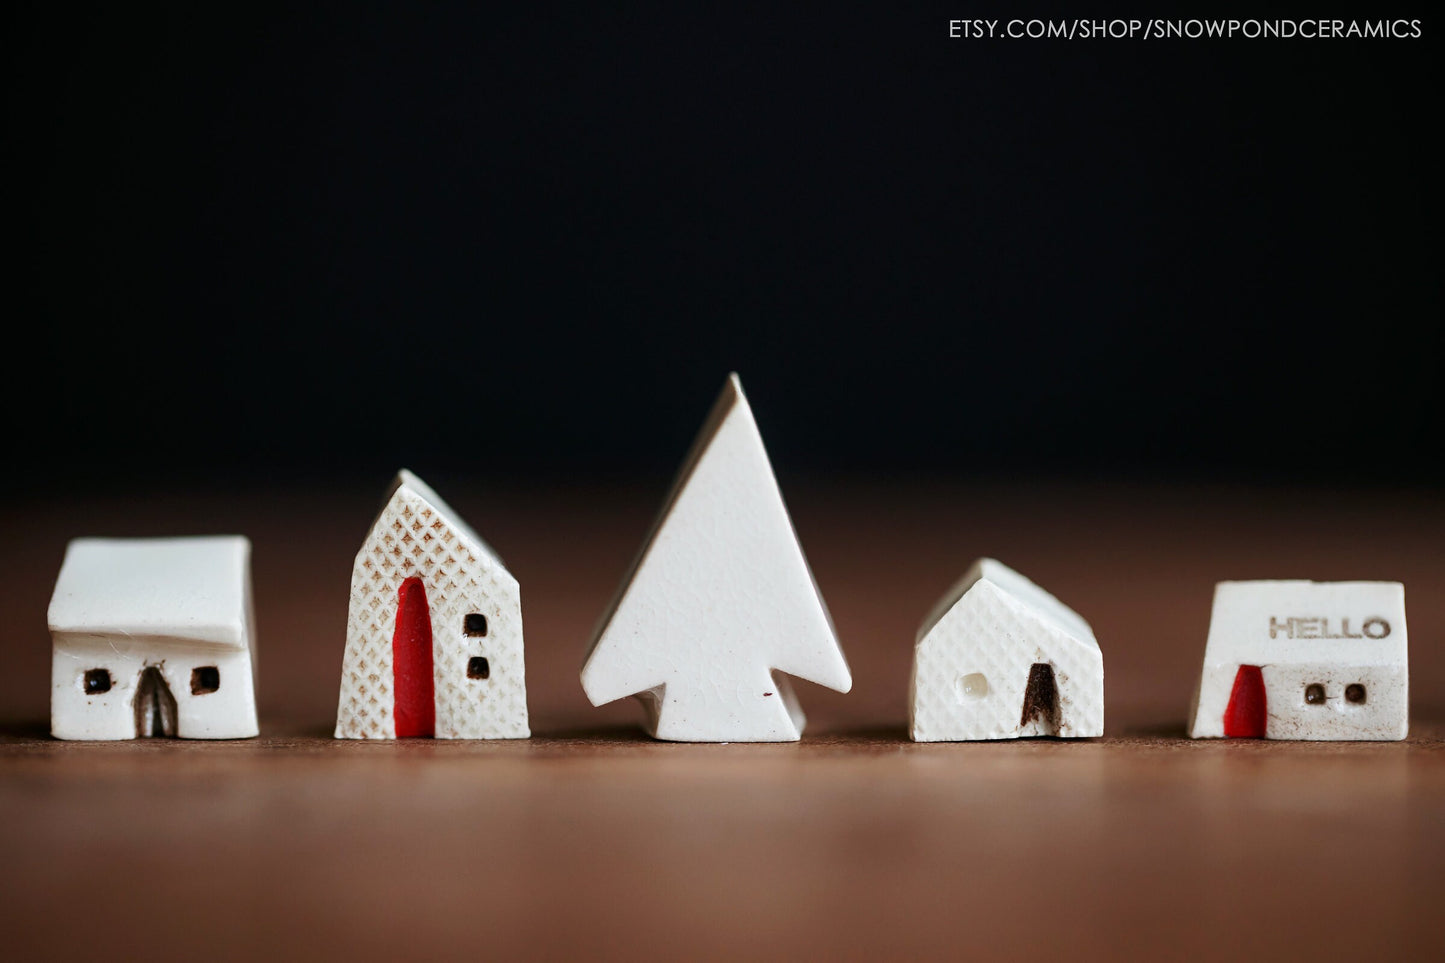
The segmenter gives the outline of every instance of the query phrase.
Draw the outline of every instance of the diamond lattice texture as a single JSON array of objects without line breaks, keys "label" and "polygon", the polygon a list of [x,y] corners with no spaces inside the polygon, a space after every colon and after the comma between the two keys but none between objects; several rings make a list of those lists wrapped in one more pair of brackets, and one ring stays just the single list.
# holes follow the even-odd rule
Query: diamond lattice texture
[{"label": "diamond lattice texture", "polygon": [[[918,741],[985,740],[1039,735],[1098,736],[1103,732],[1103,673],[1101,652],[1094,641],[1075,638],[1054,620],[1035,613],[1027,603],[984,578],[974,582],[925,635],[916,649],[910,704],[912,738]],[[1037,663],[1051,664],[1057,686],[1059,710],[1057,732],[1044,720],[1021,721],[1030,668]]]},{"label": "diamond lattice texture", "polygon": [[[440,738],[523,738],[529,736],[519,584],[494,556],[477,544],[466,529],[404,483],[397,488],[372,528],[354,564],[336,733],[337,738],[395,739],[392,645],[400,584],[408,577],[419,576],[424,581],[432,623],[436,718],[435,735]],[[483,637],[468,637],[464,620],[471,612],[486,615],[488,633]],[[486,679],[468,678],[468,661],[476,655],[487,658],[490,671]]]}]

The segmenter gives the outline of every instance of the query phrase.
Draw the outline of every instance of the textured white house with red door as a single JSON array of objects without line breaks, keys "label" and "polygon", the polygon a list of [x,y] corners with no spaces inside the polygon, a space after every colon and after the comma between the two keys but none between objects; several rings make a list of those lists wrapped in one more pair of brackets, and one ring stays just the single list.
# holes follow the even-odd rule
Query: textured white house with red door
[{"label": "textured white house with red door", "polygon": [[410,472],[401,470],[354,563],[335,737],[388,739],[413,736],[470,739],[529,737],[519,585],[492,549],[432,489]]}]

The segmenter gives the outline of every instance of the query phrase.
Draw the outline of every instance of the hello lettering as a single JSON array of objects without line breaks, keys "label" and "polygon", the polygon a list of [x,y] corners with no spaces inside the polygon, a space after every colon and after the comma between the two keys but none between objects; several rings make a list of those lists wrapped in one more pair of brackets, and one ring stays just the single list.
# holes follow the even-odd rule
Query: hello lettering
[{"label": "hello lettering", "polygon": [[1279,618],[1271,616],[1269,620],[1269,635],[1272,640],[1282,634],[1289,639],[1382,639],[1390,635],[1391,627],[1388,621],[1377,616],[1367,618],[1361,623],[1359,632],[1351,632],[1351,619],[1347,617],[1336,620],[1326,617],[1289,617]]}]

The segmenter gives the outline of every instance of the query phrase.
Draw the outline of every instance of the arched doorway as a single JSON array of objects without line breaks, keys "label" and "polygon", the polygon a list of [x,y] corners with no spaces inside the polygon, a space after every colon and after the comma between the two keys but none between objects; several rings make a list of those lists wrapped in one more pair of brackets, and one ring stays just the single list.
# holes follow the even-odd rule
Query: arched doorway
[{"label": "arched doorway", "polygon": [[1039,735],[1057,736],[1061,720],[1057,685],[1052,664],[1046,663],[1036,663],[1031,666],[1024,696],[1020,727],[1028,727],[1031,723],[1037,726]]},{"label": "arched doorway", "polygon": [[1261,667],[1252,665],[1241,665],[1237,671],[1223,721],[1224,736],[1238,738],[1263,738],[1266,732],[1267,716],[1267,697]]},{"label": "arched doorway", "polygon": [[159,667],[154,665],[147,665],[141,671],[133,703],[137,737],[176,737],[177,703]]},{"label": "arched doorway", "polygon": [[435,711],[432,633],[427,597],[423,581],[418,577],[410,577],[403,582],[399,590],[397,614],[393,639],[394,709],[396,737],[433,737],[435,728]]}]

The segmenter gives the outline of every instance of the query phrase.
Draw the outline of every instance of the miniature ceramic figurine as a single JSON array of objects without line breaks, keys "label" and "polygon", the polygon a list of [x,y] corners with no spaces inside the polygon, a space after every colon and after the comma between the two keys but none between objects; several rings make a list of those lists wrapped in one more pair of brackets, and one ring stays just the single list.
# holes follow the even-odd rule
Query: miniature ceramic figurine
[{"label": "miniature ceramic figurine", "polygon": [[69,544],[49,608],[48,620],[53,640],[52,691],[52,734],[67,740],[116,740],[155,736],[206,739],[246,738],[258,735],[253,678],[255,645],[248,542],[243,536],[150,539],[75,539]]},{"label": "miniature ceramic figurine", "polygon": [[1195,738],[1230,737],[1306,740],[1401,740],[1408,733],[1408,657],[1403,584],[1394,582],[1226,581],[1216,586],[1203,667],[1191,710],[1190,735]]},{"label": "miniature ceramic figurine", "polygon": [[1102,654],[1091,628],[1081,617],[1034,583],[996,560],[980,558],[935,606],[918,630],[910,694],[910,735],[914,741],[955,741],[1001,739],[1034,736],[1083,737],[1102,736],[1104,715]]},{"label": "miniature ceramic figurine", "polygon": [[698,742],[798,740],[806,721],[785,674],[794,675],[846,693],[852,681],[828,613],[795,534],[749,406],[735,374],[729,377],[669,494],[650,537],[609,611],[602,617],[581,675],[584,691],[595,706],[634,694],[644,704],[648,731],[657,739]]},{"label": "miniature ceramic figurine", "polygon": [[342,738],[391,739],[402,737],[485,739],[529,737],[519,585],[494,552],[434,491],[405,469],[395,479],[386,502],[355,559],[335,737]]}]

